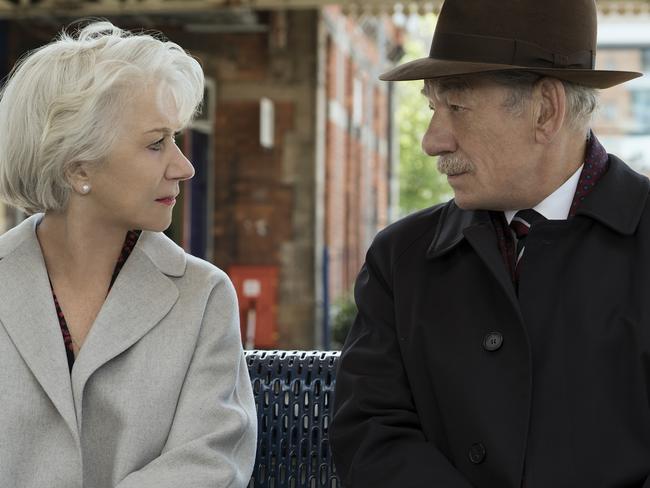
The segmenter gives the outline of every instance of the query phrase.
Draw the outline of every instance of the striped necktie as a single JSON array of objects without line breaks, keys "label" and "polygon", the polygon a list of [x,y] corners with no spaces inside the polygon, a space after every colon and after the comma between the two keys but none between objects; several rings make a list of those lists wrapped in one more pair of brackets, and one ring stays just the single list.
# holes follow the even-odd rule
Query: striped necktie
[{"label": "striped necktie", "polygon": [[516,213],[510,224],[510,227],[513,231],[516,237],[517,241],[515,259],[515,278],[518,282],[521,272],[522,259],[525,249],[526,238],[529,233],[532,226],[539,222],[546,220],[544,216],[532,209],[525,209]]}]

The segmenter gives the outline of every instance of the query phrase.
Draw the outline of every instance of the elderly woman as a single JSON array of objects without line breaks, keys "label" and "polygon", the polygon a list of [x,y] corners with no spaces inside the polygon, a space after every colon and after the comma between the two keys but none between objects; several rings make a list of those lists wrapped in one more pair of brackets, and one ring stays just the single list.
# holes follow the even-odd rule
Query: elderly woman
[{"label": "elderly woman", "polygon": [[174,134],[188,124],[203,96],[203,75],[199,64],[176,44],[123,31],[106,22],[89,24],[73,37],[67,34],[22,59],[5,85],[0,102],[0,196],[10,204],[33,215],[0,239],[0,486],[22,488],[161,488],[244,487],[250,476],[254,458],[256,431],[253,397],[240,342],[236,296],[227,276],[214,266],[188,255],[161,233],[169,225],[180,183],[192,177],[195,170],[174,142]]}]

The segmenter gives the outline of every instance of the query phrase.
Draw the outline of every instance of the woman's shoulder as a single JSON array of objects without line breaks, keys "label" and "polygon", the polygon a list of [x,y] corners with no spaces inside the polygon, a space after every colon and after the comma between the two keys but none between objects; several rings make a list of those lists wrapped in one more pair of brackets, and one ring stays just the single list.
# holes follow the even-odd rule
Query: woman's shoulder
[{"label": "woman's shoulder", "polygon": [[36,241],[36,227],[42,216],[42,214],[36,214],[27,218],[15,226],[0,235],[0,258],[4,257],[12,252],[26,241]]},{"label": "woman's shoulder", "polygon": [[186,269],[186,273],[191,279],[201,278],[216,285],[224,281],[228,285],[232,284],[228,276],[225,271],[224,271],[216,265],[187,253],[186,254],[186,260],[187,264]]},{"label": "woman's shoulder", "polygon": [[137,246],[144,252],[158,269],[170,277],[180,280],[193,286],[208,286],[213,287],[221,283],[231,286],[229,278],[223,270],[211,263],[187,253],[171,239],[162,233],[149,232],[145,231],[141,235]]}]

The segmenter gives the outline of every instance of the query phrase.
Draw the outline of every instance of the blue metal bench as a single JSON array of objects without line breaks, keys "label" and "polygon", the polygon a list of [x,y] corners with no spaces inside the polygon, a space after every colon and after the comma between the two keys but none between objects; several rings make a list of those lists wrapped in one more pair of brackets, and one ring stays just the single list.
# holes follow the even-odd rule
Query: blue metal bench
[{"label": "blue metal bench", "polygon": [[336,367],[340,352],[306,351],[273,351],[251,350],[245,353],[254,393],[257,410],[258,428],[258,441],[255,465],[249,488],[338,488],[342,486],[336,474],[330,453],[328,435],[333,402]]}]

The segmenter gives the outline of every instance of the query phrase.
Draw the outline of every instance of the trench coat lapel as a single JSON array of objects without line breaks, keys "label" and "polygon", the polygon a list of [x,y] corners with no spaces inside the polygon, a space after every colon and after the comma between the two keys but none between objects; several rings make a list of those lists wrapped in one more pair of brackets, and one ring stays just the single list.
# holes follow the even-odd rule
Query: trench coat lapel
[{"label": "trench coat lapel", "polygon": [[72,385],[79,426],[81,422],[82,402],[84,388],[89,378],[99,368],[131,347],[156,325],[167,314],[178,299],[179,292],[177,287],[168,276],[181,276],[185,268],[185,253],[162,234],[147,232],[143,232],[139,240],[117,278],[86,339],[75,362],[72,373]]},{"label": "trench coat lapel", "polygon": [[441,256],[449,252],[466,239],[486,266],[506,295],[514,309],[519,310],[519,305],[515,290],[499,250],[495,232],[488,211],[466,211],[458,208],[453,201],[448,203],[440,220],[433,240],[427,252],[427,257],[433,259]]},{"label": "trench coat lapel", "polygon": [[35,231],[40,215],[30,218],[3,236],[0,245],[0,321],[27,365],[70,429],[75,439],[79,440],[66,353],[52,296],[47,272]]},{"label": "trench coat lapel", "polygon": [[464,234],[470,244],[496,279],[511,303],[516,310],[519,310],[519,304],[511,278],[506,268],[499,250],[495,232],[490,221],[475,225],[464,230]]}]

